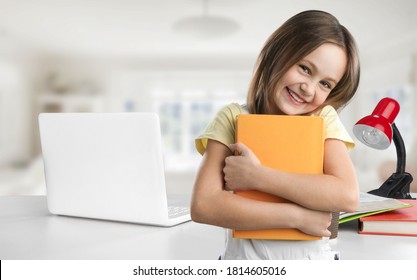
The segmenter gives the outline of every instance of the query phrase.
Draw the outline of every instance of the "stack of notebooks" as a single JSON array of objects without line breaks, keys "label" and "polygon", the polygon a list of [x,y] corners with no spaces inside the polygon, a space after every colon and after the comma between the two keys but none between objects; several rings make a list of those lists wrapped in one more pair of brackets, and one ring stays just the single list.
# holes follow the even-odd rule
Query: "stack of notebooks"
[{"label": "stack of notebooks", "polygon": [[359,221],[359,233],[364,234],[388,235],[409,236],[417,236],[417,200],[400,200],[410,206],[408,207],[402,208],[360,218]]},{"label": "stack of notebooks", "polygon": [[417,236],[417,201],[413,199],[397,199],[381,197],[366,193],[361,193],[359,210],[351,213],[340,213],[340,224],[351,220],[359,219],[359,234],[394,235]]}]

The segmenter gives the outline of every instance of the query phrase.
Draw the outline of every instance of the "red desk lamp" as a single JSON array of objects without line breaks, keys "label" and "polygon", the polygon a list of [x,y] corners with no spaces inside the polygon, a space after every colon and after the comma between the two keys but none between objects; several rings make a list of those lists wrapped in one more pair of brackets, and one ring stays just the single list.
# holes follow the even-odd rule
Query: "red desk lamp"
[{"label": "red desk lamp", "polygon": [[377,105],[371,115],[365,117],[361,119],[354,125],[353,130],[354,135],[364,144],[373,148],[382,150],[388,148],[393,138],[397,154],[397,165],[396,172],[391,175],[379,188],[371,191],[369,193],[384,197],[404,199],[412,199],[409,193],[410,189],[410,184],[413,180],[412,174],[405,172],[406,158],[406,153],[404,143],[400,133],[395,124],[394,121],[400,109],[399,103],[395,100],[391,98],[383,98]]}]

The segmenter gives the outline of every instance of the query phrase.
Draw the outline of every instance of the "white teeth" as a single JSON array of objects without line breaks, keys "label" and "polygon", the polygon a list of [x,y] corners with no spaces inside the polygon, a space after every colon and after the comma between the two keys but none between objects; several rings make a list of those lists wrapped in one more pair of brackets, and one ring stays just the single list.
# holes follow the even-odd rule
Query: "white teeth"
[{"label": "white teeth", "polygon": [[287,90],[289,94],[290,94],[293,99],[296,99],[294,100],[300,103],[304,103],[304,100],[300,99],[299,97],[292,93],[292,92],[288,87]]}]

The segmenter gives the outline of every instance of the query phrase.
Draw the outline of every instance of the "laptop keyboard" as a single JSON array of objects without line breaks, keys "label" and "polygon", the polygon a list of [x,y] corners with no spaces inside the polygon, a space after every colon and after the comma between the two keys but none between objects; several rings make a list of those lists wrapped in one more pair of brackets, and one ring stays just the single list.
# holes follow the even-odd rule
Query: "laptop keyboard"
[{"label": "laptop keyboard", "polygon": [[168,214],[169,218],[175,218],[183,215],[191,213],[190,212],[190,208],[188,207],[173,206],[169,206],[168,209]]}]

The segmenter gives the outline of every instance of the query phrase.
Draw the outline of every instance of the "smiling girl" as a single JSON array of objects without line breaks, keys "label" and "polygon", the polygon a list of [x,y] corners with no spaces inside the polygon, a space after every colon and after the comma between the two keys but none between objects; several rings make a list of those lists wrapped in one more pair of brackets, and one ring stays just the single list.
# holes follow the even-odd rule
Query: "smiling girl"
[{"label": "smiling girl", "polygon": [[[294,16],[287,21],[269,37],[259,56],[247,97],[247,104],[241,105],[233,103],[222,108],[203,133],[196,140],[196,147],[203,157],[195,182],[191,205],[191,213],[193,221],[219,226],[226,228],[226,247],[221,259],[338,259],[337,252],[333,251],[329,244],[331,212],[357,210],[359,193],[355,170],[347,151],[355,146],[336,113],[345,106],[354,95],[358,86],[360,70],[357,50],[353,38],[349,32],[334,16],[322,11],[305,11]],[[294,174],[267,168],[261,165],[253,152],[241,143],[234,143],[235,135],[235,120],[237,115],[246,113],[257,114],[297,115],[313,115],[323,117],[325,125],[325,134],[323,175]],[[310,241],[292,241],[237,239],[231,237],[231,228],[240,229],[297,228],[306,233],[324,237],[320,240]],[[232,193],[237,190],[256,190],[274,194],[296,203],[271,203],[247,199]]]}]

